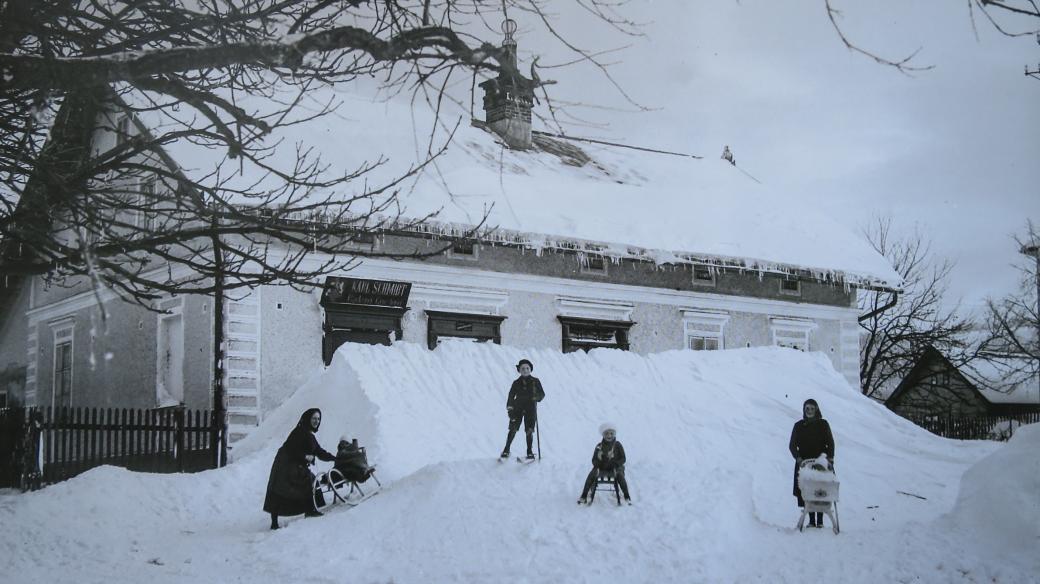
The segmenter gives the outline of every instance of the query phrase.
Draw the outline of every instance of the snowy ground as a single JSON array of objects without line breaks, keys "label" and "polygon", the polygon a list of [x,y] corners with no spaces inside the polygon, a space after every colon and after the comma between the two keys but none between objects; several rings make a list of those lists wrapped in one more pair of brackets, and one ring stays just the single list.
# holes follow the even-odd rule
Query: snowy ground
[{"label": "snowy ground", "polygon": [[[0,493],[0,548],[5,582],[298,582],[931,582],[1040,583],[1040,427],[1024,427],[1009,444],[949,441],[934,437],[861,397],[832,369],[825,356],[780,349],[751,349],[708,353],[676,352],[646,356],[616,351],[570,354],[471,344],[446,344],[434,351],[401,342],[392,348],[345,345],[330,369],[316,376],[234,450],[235,462],[224,469],[191,475],[148,475],[105,466],[33,494]],[[320,519],[283,519],[284,529],[272,533],[260,508],[272,456],[302,410],[315,405],[325,410],[319,441],[331,450],[341,434],[361,439],[386,488],[354,509],[336,508]],[[841,490],[841,535],[820,529],[798,534],[786,439],[806,397],[815,397],[834,429]],[[548,395],[540,411],[543,461],[529,466],[495,462],[505,431],[504,397],[519,357],[531,358]],[[635,506],[618,508],[602,496],[591,509],[575,505],[601,421],[614,421],[629,457],[628,474]]]}]

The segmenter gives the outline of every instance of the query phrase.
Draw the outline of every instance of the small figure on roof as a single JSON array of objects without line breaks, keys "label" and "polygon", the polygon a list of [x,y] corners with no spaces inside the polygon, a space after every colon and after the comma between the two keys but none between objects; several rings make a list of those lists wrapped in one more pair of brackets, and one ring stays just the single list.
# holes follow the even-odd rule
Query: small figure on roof
[{"label": "small figure on roof", "polygon": [[324,461],[331,461],[335,459],[333,455],[321,448],[315,436],[321,422],[321,411],[317,408],[310,408],[303,413],[298,422],[276,454],[272,465],[263,509],[271,515],[271,529],[279,529],[278,516],[289,516],[303,514],[308,517],[313,517],[323,515],[314,508],[314,476],[308,467],[318,458]]},{"label": "small figure on roof", "polygon": [[363,483],[369,479],[376,468],[368,465],[367,456],[364,448],[359,447],[357,439],[349,440],[344,435],[339,442],[334,467],[347,481]]},{"label": "small figure on roof", "polygon": [[507,399],[506,407],[509,420],[507,439],[504,449],[500,456],[503,460],[509,457],[511,444],[523,420],[525,430],[527,451],[526,458],[532,461],[535,457],[533,449],[534,434],[537,426],[537,403],[544,399],[545,394],[539,379],[532,375],[533,365],[528,359],[521,359],[515,367],[520,375],[512,384]]},{"label": "small figure on roof", "polygon": [[[833,469],[835,444],[828,422],[822,417],[822,413],[816,401],[808,398],[803,405],[803,418],[794,424],[789,443],[789,450],[795,461],[793,494],[797,499],[798,507],[803,508],[805,505],[799,485],[799,473],[802,461],[817,458],[825,453],[831,470]],[[810,513],[810,527],[823,527],[823,513]]]},{"label": "small figure on roof", "polygon": [[622,444],[616,438],[616,426],[611,423],[603,423],[599,429],[603,439],[595,446],[592,458],[593,467],[587,476],[581,496],[578,501],[579,505],[588,503],[590,495],[601,477],[612,477],[620,488],[627,503],[632,504],[625,475],[626,454]]},{"label": "small figure on roof", "polygon": [[721,158],[727,161],[732,165],[735,166],[735,158],[732,153],[728,146],[729,145],[725,145],[722,153]]}]

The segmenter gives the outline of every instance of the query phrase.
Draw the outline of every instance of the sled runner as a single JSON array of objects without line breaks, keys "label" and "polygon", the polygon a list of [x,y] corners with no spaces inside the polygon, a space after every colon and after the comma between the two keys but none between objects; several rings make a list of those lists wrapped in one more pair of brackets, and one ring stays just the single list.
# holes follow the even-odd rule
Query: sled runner
[{"label": "sled runner", "polygon": [[620,488],[616,480],[616,472],[612,470],[610,471],[602,471],[598,474],[595,487],[589,494],[587,505],[592,505],[595,499],[596,493],[600,491],[614,492],[618,506],[621,506],[621,495]]},{"label": "sled runner", "polygon": [[808,459],[802,462],[799,473],[799,487],[801,491],[804,506],[797,525],[798,531],[803,531],[806,515],[810,513],[825,513],[831,521],[834,533],[839,534],[839,524],[837,506],[839,491],[839,483],[832,468],[828,468],[818,463],[816,459]]}]

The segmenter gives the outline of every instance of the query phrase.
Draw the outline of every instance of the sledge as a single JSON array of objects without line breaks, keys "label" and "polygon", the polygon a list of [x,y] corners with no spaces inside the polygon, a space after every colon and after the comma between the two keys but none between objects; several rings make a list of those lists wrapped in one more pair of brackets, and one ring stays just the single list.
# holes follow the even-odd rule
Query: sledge
[{"label": "sledge", "polygon": [[600,491],[608,492],[613,491],[618,506],[622,506],[620,488],[616,480],[616,472],[612,470],[610,471],[602,471],[598,473],[595,487],[590,493],[586,505],[591,506],[594,502],[596,493]]},{"label": "sledge", "polygon": [[828,467],[814,459],[805,459],[801,465],[799,473],[799,486],[804,504],[797,526],[798,531],[803,531],[807,513],[824,513],[831,521],[835,535],[840,532],[837,505],[839,498],[839,483],[832,467]]},{"label": "sledge", "polygon": [[[351,476],[346,476],[343,471],[335,467],[323,473],[319,474],[314,478],[312,504],[315,511],[337,504],[344,504],[351,508],[378,493],[382,486],[375,474],[376,466],[367,466],[367,455],[365,449],[361,446],[354,455],[364,472],[359,475],[347,472]],[[376,488],[366,493],[360,485],[371,477],[376,482]]]}]

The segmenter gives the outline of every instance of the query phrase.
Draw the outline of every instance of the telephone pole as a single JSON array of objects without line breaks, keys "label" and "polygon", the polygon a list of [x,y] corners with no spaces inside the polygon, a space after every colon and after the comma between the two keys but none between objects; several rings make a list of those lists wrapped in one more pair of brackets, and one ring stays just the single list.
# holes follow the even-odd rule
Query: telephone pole
[{"label": "telephone pole", "polygon": [[1034,276],[1037,289],[1037,320],[1036,324],[1037,328],[1036,348],[1038,364],[1038,380],[1040,380],[1040,246],[1035,242],[1031,244],[1021,246],[1020,253],[1034,257],[1036,261]]}]

